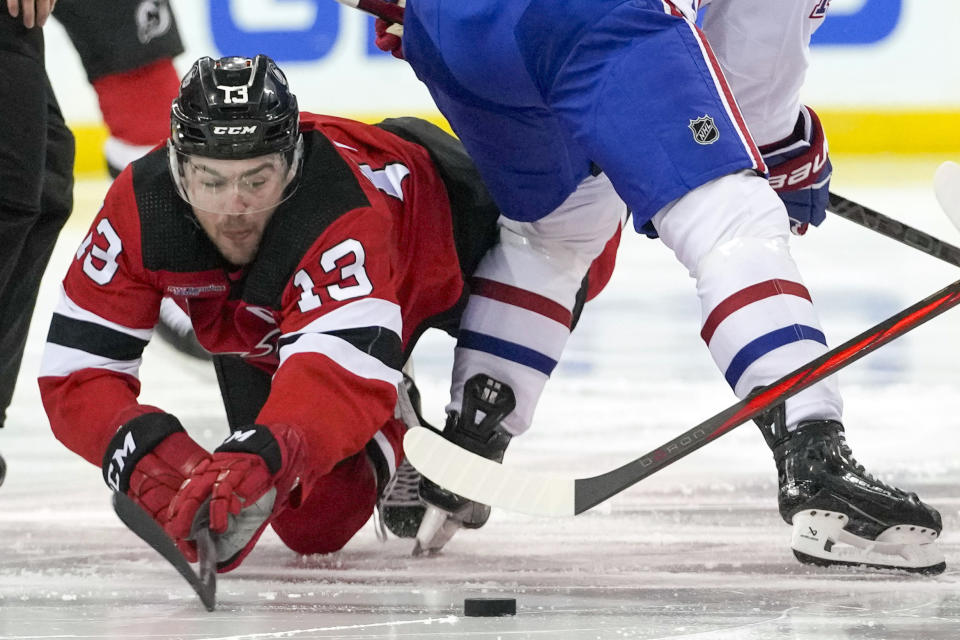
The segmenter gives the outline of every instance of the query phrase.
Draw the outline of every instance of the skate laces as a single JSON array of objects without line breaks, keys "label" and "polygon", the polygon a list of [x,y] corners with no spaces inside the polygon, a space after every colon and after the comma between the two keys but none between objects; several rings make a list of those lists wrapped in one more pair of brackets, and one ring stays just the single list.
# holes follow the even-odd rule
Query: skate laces
[{"label": "skate laces", "polygon": [[389,481],[377,502],[376,509],[376,522],[375,529],[378,539],[385,542],[387,538],[387,529],[384,516],[384,510],[393,507],[420,506],[419,490],[420,474],[405,458]]},{"label": "skate laces", "polygon": [[888,484],[865,470],[865,467],[861,464],[853,457],[852,450],[846,441],[844,432],[838,428],[831,434],[824,434],[826,439],[832,440],[831,447],[835,446],[842,463],[852,468],[857,475],[873,483],[886,490],[899,495],[918,500],[920,498],[914,493],[905,491],[892,485]]},{"label": "skate laces", "polygon": [[383,502],[385,506],[409,506],[419,504],[419,488],[420,474],[408,461],[404,459],[384,493]]}]

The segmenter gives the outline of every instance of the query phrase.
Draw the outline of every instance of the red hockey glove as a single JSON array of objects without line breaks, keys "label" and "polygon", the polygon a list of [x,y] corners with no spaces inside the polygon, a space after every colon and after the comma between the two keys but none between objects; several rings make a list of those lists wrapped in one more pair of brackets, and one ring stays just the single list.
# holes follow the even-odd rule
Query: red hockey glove
[{"label": "red hockey glove", "polygon": [[390,53],[397,59],[404,59],[402,48],[402,36],[403,26],[395,23],[392,23],[378,17],[375,22],[375,31],[376,33],[375,44],[380,50]]},{"label": "red hockey glove", "polygon": [[259,425],[254,425],[233,432],[205,463],[198,465],[171,503],[167,531],[182,546],[195,550],[192,534],[198,527],[207,526],[213,534],[217,550],[217,572],[227,572],[237,567],[253,548],[266,526],[286,508],[299,506],[301,498],[300,471],[303,466],[303,437],[294,429],[280,425],[269,428]]},{"label": "red hockey glove", "polygon": [[828,147],[822,126],[815,112],[808,107],[801,106],[801,111],[793,133],[783,140],[760,148],[770,172],[769,182],[786,206],[790,220],[792,233],[803,236],[810,224],[817,226],[824,221],[829,198],[829,183],[832,172],[832,166],[828,156]]},{"label": "red hockey glove", "polygon": [[111,489],[124,493],[151,515],[156,522],[162,526],[167,524],[167,512],[170,503],[182,484],[196,467],[210,458],[210,454],[187,434],[179,421],[171,414],[155,412],[141,415],[122,425],[110,442],[105,453],[102,466],[104,480]]},{"label": "red hockey glove", "polygon": [[[385,52],[391,53],[395,58],[404,59],[402,48],[403,25],[395,21],[391,21],[383,18],[377,18],[375,21],[375,28],[376,36],[375,43],[378,48]],[[400,7],[401,16],[405,4],[405,0],[399,0],[395,3]]]}]

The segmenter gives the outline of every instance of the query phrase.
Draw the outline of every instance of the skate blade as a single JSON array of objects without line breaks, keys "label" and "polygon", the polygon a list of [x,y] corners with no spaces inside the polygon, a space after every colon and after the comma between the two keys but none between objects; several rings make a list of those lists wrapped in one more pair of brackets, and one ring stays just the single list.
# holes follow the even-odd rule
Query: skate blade
[{"label": "skate blade", "polygon": [[821,566],[851,566],[904,571],[932,575],[942,573],[946,567],[944,554],[935,543],[937,532],[930,529],[908,525],[893,526],[883,532],[874,540],[862,538],[844,530],[850,518],[842,513],[819,510],[805,510],[793,515],[793,533],[791,544],[794,554],[800,562]]},{"label": "skate blade", "polygon": [[416,541],[413,551],[413,556],[417,557],[425,554],[430,555],[438,553],[460,528],[460,523],[450,517],[449,513],[432,505],[428,505],[416,535]]}]

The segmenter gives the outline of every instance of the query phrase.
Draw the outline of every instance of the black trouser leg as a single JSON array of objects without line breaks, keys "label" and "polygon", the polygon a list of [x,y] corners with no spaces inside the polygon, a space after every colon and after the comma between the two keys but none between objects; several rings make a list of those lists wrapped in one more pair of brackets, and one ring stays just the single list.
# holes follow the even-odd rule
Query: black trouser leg
[{"label": "black trouser leg", "polygon": [[41,279],[58,235],[72,208],[74,141],[64,123],[42,65],[42,43],[37,47],[38,32],[20,33],[7,16],[0,16],[0,42],[22,45],[20,53],[0,50],[0,164],[0,240],[4,249],[0,252],[0,426],[14,390]]}]

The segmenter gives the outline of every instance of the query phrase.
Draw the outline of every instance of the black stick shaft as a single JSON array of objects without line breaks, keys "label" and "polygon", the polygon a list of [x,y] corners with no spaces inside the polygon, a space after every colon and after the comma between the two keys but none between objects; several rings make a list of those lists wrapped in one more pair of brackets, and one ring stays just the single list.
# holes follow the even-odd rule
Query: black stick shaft
[{"label": "black stick shaft", "polygon": [[829,196],[829,211],[848,220],[872,230],[894,240],[947,262],[960,267],[960,248],[950,244],[865,206],[831,192]]}]

